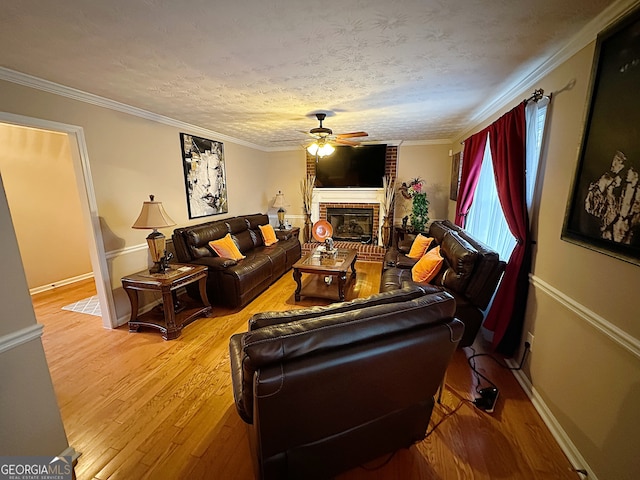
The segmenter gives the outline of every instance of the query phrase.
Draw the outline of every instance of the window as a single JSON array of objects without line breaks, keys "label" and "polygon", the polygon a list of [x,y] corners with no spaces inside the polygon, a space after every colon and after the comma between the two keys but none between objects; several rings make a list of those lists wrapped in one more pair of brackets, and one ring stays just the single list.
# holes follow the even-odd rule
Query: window
[{"label": "window", "polygon": [[[475,193],[473,203],[467,215],[465,226],[469,233],[498,252],[501,259],[509,259],[516,242],[507,225],[498,197],[495,182],[489,141],[487,141],[477,187]],[[526,199],[529,212],[531,212],[537,181],[537,175],[541,148],[549,99],[545,97],[538,102],[529,102],[525,110],[526,118],[527,143],[526,162]]]}]

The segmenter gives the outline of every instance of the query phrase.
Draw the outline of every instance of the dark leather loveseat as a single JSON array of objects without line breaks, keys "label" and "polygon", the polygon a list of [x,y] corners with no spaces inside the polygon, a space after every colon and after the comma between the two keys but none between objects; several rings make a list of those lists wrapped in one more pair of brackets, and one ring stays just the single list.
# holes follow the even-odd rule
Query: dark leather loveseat
[{"label": "dark leather loveseat", "polygon": [[[269,217],[264,214],[254,214],[241,216],[175,229],[172,238],[178,262],[204,265],[208,266],[207,294],[210,301],[214,304],[235,308],[243,307],[263,291],[283,274],[290,269],[295,262],[301,258],[301,244],[296,236],[276,230],[279,242],[265,247],[259,226],[269,224]],[[210,241],[223,238],[228,232],[245,258],[237,261],[232,259],[219,257],[209,245]],[[190,295],[199,298],[197,291],[189,291]]]},{"label": "dark leather loveseat", "polygon": [[434,403],[434,397],[464,330],[463,324],[454,317],[455,303],[451,295],[435,287],[413,286],[327,306],[256,314],[249,321],[248,332],[232,336],[230,340],[230,359],[235,405],[240,416],[248,425],[250,443],[255,462],[256,478],[273,479],[298,478],[302,479],[327,478],[401,448],[406,448],[424,438]]},{"label": "dark leather loveseat", "polygon": [[[506,266],[505,262],[499,259],[498,253],[475,239],[463,229],[447,220],[437,220],[430,225],[428,235],[434,238],[436,244],[440,245],[440,251],[445,260],[439,273],[430,283],[442,288],[451,294],[456,300],[456,311],[455,316],[465,324],[465,332],[460,344],[461,348],[472,344],[480,328],[485,316],[485,311],[495,292]],[[405,242],[389,249],[385,258],[381,280],[380,291],[388,291],[400,288],[408,282],[413,284],[411,272],[411,268],[417,260],[405,256],[410,248],[412,238],[408,237]]]}]

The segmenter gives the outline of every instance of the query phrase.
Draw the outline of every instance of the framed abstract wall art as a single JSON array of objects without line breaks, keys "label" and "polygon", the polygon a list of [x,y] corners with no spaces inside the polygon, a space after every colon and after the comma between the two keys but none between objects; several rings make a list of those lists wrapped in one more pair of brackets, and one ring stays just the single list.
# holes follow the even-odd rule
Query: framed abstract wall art
[{"label": "framed abstract wall art", "polygon": [[220,214],[228,213],[226,174],[223,143],[181,133],[180,137],[182,149],[183,167],[188,209],[190,219]]},{"label": "framed abstract wall art", "polygon": [[562,234],[562,239],[635,264],[640,265],[640,18],[640,9],[636,9],[598,35],[591,81],[591,89],[585,125],[574,182],[567,207]]},{"label": "framed abstract wall art", "polygon": [[460,181],[461,167],[461,160],[462,152],[458,152],[452,155],[451,179],[450,182],[450,200],[457,201],[458,194]]}]

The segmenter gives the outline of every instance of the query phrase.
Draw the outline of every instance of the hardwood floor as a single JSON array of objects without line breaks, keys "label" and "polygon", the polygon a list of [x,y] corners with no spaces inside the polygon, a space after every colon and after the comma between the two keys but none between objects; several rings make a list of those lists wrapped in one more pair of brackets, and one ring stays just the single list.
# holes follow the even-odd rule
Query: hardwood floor
[{"label": "hardwood floor", "polygon": [[[98,317],[61,310],[62,306],[95,294],[92,280],[35,295],[33,301],[38,321],[44,325],[43,342],[67,435],[71,446],[81,453],[76,469],[77,479],[252,479],[253,471],[245,427],[236,412],[233,403],[229,369],[228,340],[233,333],[245,331],[248,318],[256,312],[322,304],[323,300],[304,298],[296,303],[293,297],[295,283],[290,271],[240,312],[215,307],[210,318],[202,318],[187,326],[177,340],[164,341],[155,329],[129,333],[126,326],[115,330],[104,329]],[[475,379],[467,364],[470,348],[457,351],[448,370],[443,404],[435,407],[430,428],[438,427],[425,440],[413,446],[354,469],[339,476],[339,480],[439,479],[579,479],[577,475],[511,373],[487,357],[477,358],[478,369],[499,386],[500,394],[495,412],[488,415],[469,403],[475,392]],[[347,288],[347,298],[370,295],[378,290],[381,263],[357,262],[357,281]]]}]

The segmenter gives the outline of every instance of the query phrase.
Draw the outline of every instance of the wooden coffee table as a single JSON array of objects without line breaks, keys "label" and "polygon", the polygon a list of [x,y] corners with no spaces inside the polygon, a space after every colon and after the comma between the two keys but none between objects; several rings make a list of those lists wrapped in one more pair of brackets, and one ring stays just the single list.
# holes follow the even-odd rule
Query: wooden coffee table
[{"label": "wooden coffee table", "polygon": [[[327,285],[337,278],[338,288],[338,296],[340,301],[345,301],[345,286],[347,282],[347,273],[350,267],[351,271],[350,279],[354,279],[356,276],[355,264],[357,259],[357,250],[351,249],[337,249],[335,256],[324,256],[321,254],[322,248],[318,247],[303,257],[303,258],[293,265],[293,277],[296,282],[297,286],[295,293],[295,300],[299,301],[301,296],[302,284],[302,273],[308,273],[322,276],[329,280],[325,282]],[[321,289],[315,289],[314,291],[304,295],[312,296],[323,297],[327,294]]]}]

